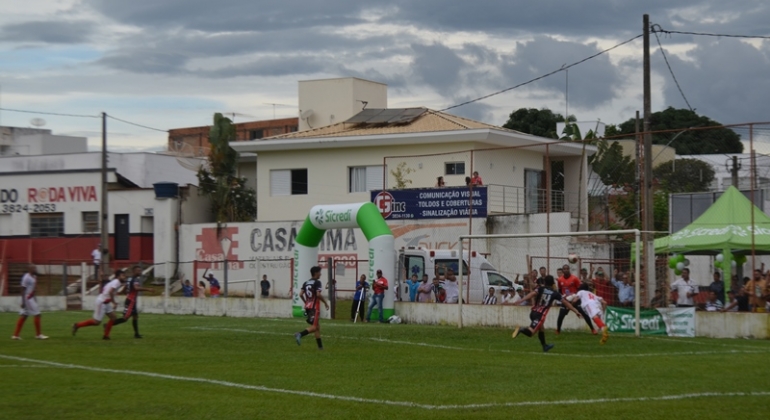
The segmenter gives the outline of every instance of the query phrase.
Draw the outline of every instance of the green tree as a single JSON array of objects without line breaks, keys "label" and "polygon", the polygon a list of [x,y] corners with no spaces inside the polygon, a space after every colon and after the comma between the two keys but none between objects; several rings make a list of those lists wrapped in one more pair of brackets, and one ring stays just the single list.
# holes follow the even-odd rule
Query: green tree
[{"label": "green tree", "polygon": [[610,140],[600,139],[597,143],[597,152],[588,158],[588,163],[596,174],[600,177],[602,183],[608,186],[613,186],[634,185],[636,174],[634,160],[628,155],[624,155],[620,143]]},{"label": "green tree", "polygon": [[396,184],[393,188],[396,189],[403,189],[407,188],[407,186],[412,184],[412,180],[408,179],[407,176],[415,171],[415,169],[408,167],[406,162],[400,162],[396,168],[390,171],[391,175],[395,178]]},{"label": "green tree", "polygon": [[[550,110],[546,108],[540,110],[533,108],[521,108],[509,114],[509,119],[502,127],[542,137],[552,138],[556,139],[561,137],[556,131],[556,124],[559,122],[565,122],[564,116],[557,113],[555,114]],[[569,116],[569,121],[576,121],[575,116]]]},{"label": "green tree", "polygon": [[677,159],[671,162],[666,162],[657,166],[653,170],[653,177],[663,190],[668,193],[696,192],[707,191],[715,176],[715,170],[707,163],[697,159]]},{"label": "green tree", "polygon": [[201,167],[197,175],[199,183],[199,194],[209,198],[218,227],[222,224],[230,222],[253,221],[256,217],[256,195],[254,190],[246,186],[246,178],[236,177],[237,171],[238,153],[229,146],[229,141],[235,139],[235,128],[230,119],[219,113],[215,113],[209,137],[211,147],[208,158],[208,165]]},{"label": "green tree", "polygon": [[[740,153],[744,150],[739,135],[727,128],[718,128],[714,129],[686,131],[680,134],[673,132],[653,134],[652,143],[666,145],[672,140],[674,135],[680,135],[669,145],[675,148],[677,155],[728,153]],[[670,107],[662,111],[651,114],[650,127],[651,131],[694,128],[699,127],[718,126],[722,124],[704,116],[700,116],[695,112],[685,109],[677,109]],[[635,119],[632,118],[619,125],[619,134],[635,134]]]}]

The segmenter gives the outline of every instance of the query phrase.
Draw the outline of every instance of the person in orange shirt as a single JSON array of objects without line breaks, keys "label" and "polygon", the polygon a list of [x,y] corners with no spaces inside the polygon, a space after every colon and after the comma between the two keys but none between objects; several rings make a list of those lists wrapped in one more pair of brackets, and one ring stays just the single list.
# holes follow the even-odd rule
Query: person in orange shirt
[{"label": "person in orange shirt", "polygon": [[374,307],[376,304],[378,307],[379,323],[385,323],[383,305],[384,293],[388,288],[388,280],[383,277],[381,269],[376,271],[377,278],[373,285],[373,294],[367,314],[366,318],[366,322],[370,321],[371,314]]},{"label": "person in orange shirt", "polygon": [[473,175],[471,178],[471,185],[476,186],[481,186],[484,184],[483,183],[482,179],[477,171],[475,171],[474,170]]}]

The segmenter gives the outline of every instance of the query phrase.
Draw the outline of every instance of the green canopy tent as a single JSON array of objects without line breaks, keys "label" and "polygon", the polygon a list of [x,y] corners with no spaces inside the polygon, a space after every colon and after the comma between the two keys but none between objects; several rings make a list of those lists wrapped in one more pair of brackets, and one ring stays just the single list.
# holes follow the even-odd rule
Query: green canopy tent
[{"label": "green canopy tent", "polygon": [[730,290],[731,270],[731,262],[734,256],[750,254],[754,250],[756,254],[770,254],[770,217],[758,208],[737,189],[731,186],[700,216],[689,225],[673,234],[654,241],[655,254],[673,253],[697,255],[713,255],[721,253],[724,257],[723,263],[725,289]]}]

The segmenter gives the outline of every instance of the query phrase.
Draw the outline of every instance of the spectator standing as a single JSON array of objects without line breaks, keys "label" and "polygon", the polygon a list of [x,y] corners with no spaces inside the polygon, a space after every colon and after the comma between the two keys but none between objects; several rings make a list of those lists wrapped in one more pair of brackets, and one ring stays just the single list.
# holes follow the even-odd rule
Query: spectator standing
[{"label": "spectator standing", "polygon": [[409,295],[409,301],[414,303],[417,295],[417,290],[421,283],[419,282],[417,274],[413,274],[409,280],[405,280],[408,287]]},{"label": "spectator standing", "polygon": [[271,285],[270,281],[267,279],[267,275],[263,274],[262,279],[260,282],[261,296],[264,297],[269,297],[269,292]]},{"label": "spectator standing", "polygon": [[432,289],[435,304],[436,303],[444,303],[446,299],[446,292],[441,283],[439,278],[435,277],[433,280]]},{"label": "spectator standing", "polygon": [[762,278],[762,271],[757,268],[754,272],[754,277],[745,284],[744,289],[749,299],[750,308],[752,312],[765,312],[765,298],[767,286],[767,281]]},{"label": "spectator standing", "polygon": [[184,280],[182,287],[183,296],[186,297],[193,297],[193,288],[189,280]]},{"label": "spectator standing", "polygon": [[497,303],[497,299],[495,295],[495,291],[494,287],[490,287],[488,293],[485,297],[483,301],[484,306],[485,305],[494,305]]},{"label": "spectator standing", "polygon": [[621,306],[628,307],[633,306],[635,297],[635,292],[633,283],[630,281],[630,277],[627,272],[620,275],[622,281],[619,281],[615,278],[611,279],[611,283],[618,289],[618,299]]},{"label": "spectator standing", "polygon": [[201,280],[198,285],[197,290],[198,291],[197,296],[199,298],[206,298],[206,288],[205,283]]},{"label": "spectator standing", "polygon": [[724,283],[722,280],[721,275],[717,270],[713,274],[713,282],[709,286],[709,291],[713,291],[716,295],[721,304],[724,305],[725,296],[725,292]]},{"label": "spectator standing", "polygon": [[471,185],[471,177],[467,177],[466,175],[465,179],[465,183],[467,187],[470,187]]},{"label": "spectator standing", "polygon": [[677,293],[677,307],[694,307],[694,302],[693,298],[697,293],[695,287],[695,283],[689,278],[690,271],[687,267],[682,270],[681,278],[672,283],[671,286],[672,294],[675,290]]},{"label": "spectator standing", "polygon": [[428,274],[423,275],[422,283],[419,285],[417,295],[417,302],[425,303],[431,301],[432,289],[432,285],[428,281]]},{"label": "spectator standing", "polygon": [[453,268],[447,268],[446,272],[446,276],[444,284],[444,288],[446,292],[446,299],[445,303],[457,303],[459,299],[459,288],[455,274]]},{"label": "spectator standing", "polygon": [[589,290],[593,290],[591,279],[588,274],[588,270],[585,268],[581,268],[580,273],[579,279],[581,282],[581,284],[586,284],[589,288]]},{"label": "spectator standing", "polygon": [[375,305],[377,305],[379,314],[378,313],[380,323],[385,323],[383,305],[384,294],[387,289],[388,291],[388,283],[387,279],[383,277],[381,269],[376,271],[377,277],[373,286],[373,292],[366,318],[366,322],[370,321],[372,311]]},{"label": "spectator standing", "polygon": [[355,287],[356,290],[354,294],[352,307],[351,308],[351,321],[355,321],[356,317],[356,311],[358,311],[358,315],[363,321],[364,317],[365,309],[366,292],[370,286],[366,279],[366,275],[362,274],[356,282]]},{"label": "spectator standing", "polygon": [[535,283],[528,286],[533,289],[540,285],[543,285],[544,283],[545,276],[547,275],[547,270],[546,268],[541,266],[539,269],[539,277],[537,276],[537,272],[534,278]]},{"label": "spectator standing", "polygon": [[101,243],[99,243],[96,247],[91,253],[94,269],[94,279],[96,280],[100,278],[100,268],[102,256]]},{"label": "spectator standing", "polygon": [[210,273],[207,278],[205,274],[205,272],[203,277],[207,279],[209,283],[210,295],[212,298],[216,298],[220,296],[220,284],[218,280],[214,277],[213,273]]},{"label": "spectator standing", "polygon": [[718,295],[712,290],[710,290],[708,299],[705,305],[705,310],[709,312],[721,312],[724,307],[723,303],[718,299]]},{"label": "spectator standing", "polygon": [[435,185],[436,188],[445,187],[446,185],[443,176],[439,176],[438,178],[437,176],[437,181]]},{"label": "spectator standing", "polygon": [[481,186],[484,184],[483,183],[482,179],[477,171],[474,171],[471,180],[471,185],[476,186]]},{"label": "spectator standing", "polygon": [[[613,306],[615,303],[614,292],[614,288],[611,283],[607,278],[602,268],[598,268],[595,274],[595,277],[593,281],[594,293],[598,296],[602,298],[609,306]],[[617,274],[617,268],[616,270],[616,276]]]}]

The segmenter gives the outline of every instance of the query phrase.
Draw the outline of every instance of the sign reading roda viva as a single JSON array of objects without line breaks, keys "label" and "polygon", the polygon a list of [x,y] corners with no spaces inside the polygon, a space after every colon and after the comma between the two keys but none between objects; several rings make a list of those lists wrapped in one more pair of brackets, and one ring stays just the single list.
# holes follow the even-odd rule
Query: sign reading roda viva
[{"label": "sign reading roda viva", "polygon": [[16,189],[4,189],[0,190],[0,202],[5,203],[24,203],[26,198],[26,203],[47,203],[70,202],[94,202],[98,201],[97,194],[95,186],[69,186],[67,187],[54,187],[28,188],[25,194],[21,193]]}]

